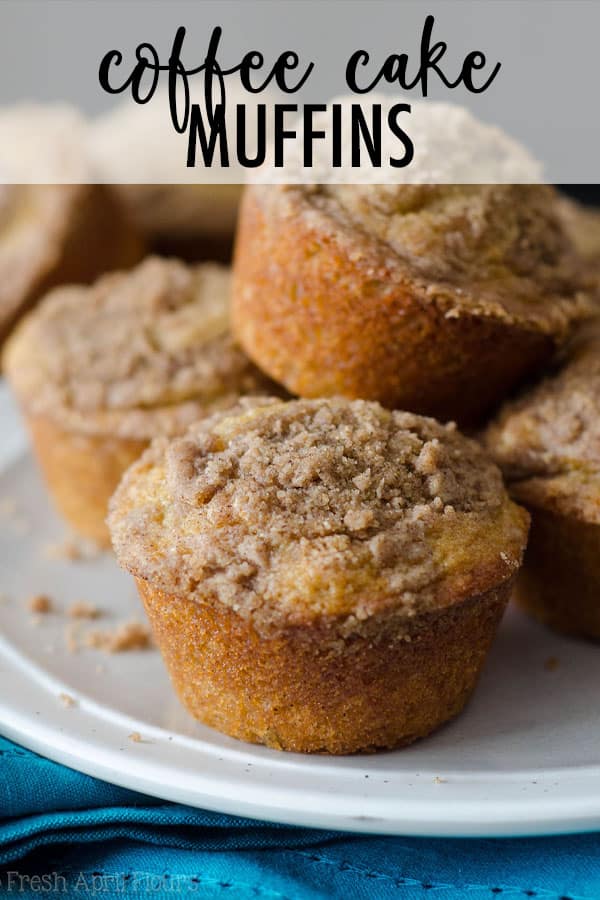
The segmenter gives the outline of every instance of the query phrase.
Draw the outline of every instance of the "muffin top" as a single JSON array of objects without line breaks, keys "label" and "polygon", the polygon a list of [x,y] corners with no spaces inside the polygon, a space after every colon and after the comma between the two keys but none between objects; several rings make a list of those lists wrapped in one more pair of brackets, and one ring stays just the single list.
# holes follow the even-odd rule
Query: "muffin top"
[{"label": "muffin top", "polygon": [[[203,166],[200,153],[194,166],[186,166],[187,144],[171,125],[169,90],[160,86],[148,104],[134,104],[127,98],[90,122],[88,133],[88,149],[105,182],[111,184],[122,199],[136,224],[152,238],[190,239],[201,233],[210,238],[230,236],[234,231],[245,172],[233,154],[227,167],[219,166],[215,157],[211,166]],[[237,126],[236,105],[244,103],[246,128],[252,132],[257,97],[234,82],[228,85],[225,112],[227,133],[234,142]],[[185,90],[179,86],[177,98],[181,110],[185,101]],[[216,92],[214,102],[220,102]]]},{"label": "muffin top", "polygon": [[0,182],[20,188],[28,185],[84,185],[94,182],[96,173],[86,148],[87,136],[87,125],[84,118],[77,109],[66,104],[47,104],[26,102],[0,108]]},{"label": "muffin top", "polygon": [[343,252],[354,264],[369,268],[372,279],[409,286],[427,302],[436,303],[450,318],[467,314],[493,317],[559,337],[569,333],[571,323],[589,315],[590,303],[580,261],[558,217],[556,192],[548,185],[512,184],[324,184],[320,185],[256,185],[262,203],[275,206],[279,214],[293,216],[303,215],[317,236],[326,234],[333,252]]},{"label": "muffin top", "polygon": [[22,403],[30,414],[50,416],[66,427],[90,433],[116,433],[124,437],[146,439],[158,433],[179,433],[198,416],[230,404],[240,394],[262,391],[272,386],[234,343],[228,331],[229,270],[213,263],[189,267],[177,261],[149,258],[132,271],[105,275],[91,287],[67,286],[54,291],[27,317],[10,340],[5,355],[6,372]]},{"label": "muffin top", "polygon": [[592,326],[587,328],[573,341],[565,364],[558,372],[515,401],[506,405],[484,434],[484,444],[511,481],[511,493],[527,504],[538,505],[586,520],[600,523],[600,327]]},{"label": "muffin top", "polygon": [[[79,202],[87,187],[75,184],[58,185],[54,184],[6,184],[0,184],[0,333],[7,329],[29,295],[44,278],[60,257]],[[0,153],[0,173],[3,171]]]},{"label": "muffin top", "polygon": [[[85,184],[94,180],[84,149],[84,121],[75,110],[59,105],[23,104],[0,109],[0,328],[10,321],[35,283],[53,266],[59,255],[79,197],[87,191]],[[40,154],[40,142],[45,149]]]},{"label": "muffin top", "polygon": [[284,401],[247,397],[236,406],[193,425],[184,436],[174,440],[159,439],[127,473],[112,502],[108,521],[117,557],[123,567],[167,593],[191,595],[199,602],[220,602],[250,618],[259,631],[331,619],[351,633],[374,614],[387,611],[409,621],[415,614],[464,600],[509,578],[519,566],[527,532],[527,515],[507,498],[500,474],[478,445],[462,436],[454,427],[408,413],[387,411],[377,403],[341,399]]},{"label": "muffin top", "polygon": [[[98,265],[129,259],[133,251],[129,230],[125,241],[121,212],[112,233],[113,244],[109,243],[106,232],[97,236],[100,242],[99,263],[93,265],[96,247],[90,247],[87,265],[79,266],[76,258],[81,252],[77,239],[82,229],[88,235],[91,220],[106,231],[105,218],[109,209],[114,214],[112,195],[108,209],[107,190],[98,188],[96,171],[86,149],[86,122],[77,110],[66,105],[25,103],[0,109],[0,338],[11,328],[15,319],[50,282],[56,268],[94,271]],[[120,236],[126,243],[123,247],[116,243]]]}]

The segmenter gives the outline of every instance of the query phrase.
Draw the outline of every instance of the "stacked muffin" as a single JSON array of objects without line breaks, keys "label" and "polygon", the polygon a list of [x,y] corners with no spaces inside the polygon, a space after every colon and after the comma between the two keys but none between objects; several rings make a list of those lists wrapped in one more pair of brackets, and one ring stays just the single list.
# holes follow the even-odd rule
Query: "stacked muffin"
[{"label": "stacked muffin", "polygon": [[102,544],[110,544],[105,522],[108,501],[126,468],[139,456],[154,436],[179,434],[192,422],[245,394],[277,390],[234,343],[228,329],[230,278],[227,268],[209,262],[190,267],[181,262],[150,257],[129,272],[109,273],[91,286],[65,286],[55,289],[20,325],[5,349],[4,365],[24,413],[36,455],[59,510],[76,531]]},{"label": "stacked muffin", "polygon": [[[85,149],[85,127],[80,117],[69,108],[57,107],[26,106],[0,110],[0,171],[5,182],[0,185],[0,345],[25,311],[32,308],[49,289],[56,285],[73,282],[91,282],[104,271],[132,265],[141,258],[143,250],[140,238],[113,190],[108,186],[93,183],[95,174],[88,161]],[[25,184],[32,172],[40,183]],[[45,153],[39,154],[40,143]]]},{"label": "stacked muffin", "polygon": [[[577,631],[597,633],[594,601],[597,512],[595,409],[598,344],[591,339],[575,351],[572,336],[593,313],[594,253],[583,248],[553,189],[540,185],[255,185],[246,189],[238,229],[229,331],[230,274],[223,268],[151,257],[132,271],[108,274],[90,286],[63,286],[46,296],[16,329],[4,355],[6,371],[24,411],[40,466],[60,510],[77,531],[107,544],[106,516],[118,562],[134,576],[175,689],[194,717],[229,734],[283,750],[344,753],[407,745],[459,713],[473,689],[523,561],[531,510],[534,540],[518,590],[525,606],[562,628],[573,569],[587,573]],[[542,373],[561,356],[570,360],[561,374],[503,412],[480,444],[458,432],[456,424],[480,427],[511,391]],[[547,555],[555,556],[556,591],[548,595],[541,576]],[[512,498],[492,455],[505,471]]]},{"label": "stacked muffin", "polygon": [[572,344],[561,367],[531,390],[506,405],[484,433],[484,444],[502,469],[515,499],[530,510],[532,518],[531,538],[517,593],[517,602],[539,619],[562,632],[600,639],[600,331],[594,326],[583,332]]}]

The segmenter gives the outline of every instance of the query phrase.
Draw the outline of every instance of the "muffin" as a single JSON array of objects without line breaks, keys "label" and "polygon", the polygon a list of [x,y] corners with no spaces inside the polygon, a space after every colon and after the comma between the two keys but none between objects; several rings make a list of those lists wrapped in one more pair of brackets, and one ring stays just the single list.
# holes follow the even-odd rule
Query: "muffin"
[{"label": "muffin", "polygon": [[[168,91],[159,90],[147,105],[133,104],[130,99],[97,118],[90,126],[88,141],[91,155],[106,181],[112,183],[152,249],[161,254],[175,255],[192,262],[204,259],[230,261],[237,214],[242,188],[241,183],[218,183],[244,180],[244,170],[234,165],[229,169],[220,169],[216,160],[212,168],[201,167],[201,159],[192,169],[186,166],[188,143],[187,136],[177,133],[171,124]],[[227,97],[227,131],[235,138],[235,105],[237,97],[228,86]]]},{"label": "muffin", "polygon": [[405,412],[390,412],[376,403],[339,398],[283,401],[248,397],[234,408],[195,424],[178,440],[158,439],[125,476],[110,504],[109,525],[118,562],[135,577],[157,641],[181,702],[202,722],[237,738],[287,750],[339,754],[401,746],[422,737],[461,711],[475,684],[505,606],[525,545],[529,517],[507,497],[498,469],[477,446],[452,427]]},{"label": "muffin", "polygon": [[175,256],[186,261],[217,260],[224,263],[230,263],[233,250],[233,242],[238,208],[242,190],[242,184],[114,184],[114,188],[153,252],[169,256]]},{"label": "muffin", "polygon": [[339,394],[381,401],[385,405],[470,424],[477,421],[525,377],[540,368],[568,336],[574,324],[588,316],[591,302],[585,295],[575,253],[558,219],[554,189],[543,185],[382,184],[378,185],[260,185],[248,186],[243,202],[236,248],[231,324],[241,345],[259,366],[295,393],[308,397]]},{"label": "muffin", "polygon": [[600,639],[600,331],[590,328],[574,343],[568,360],[563,368],[517,400],[507,405],[485,433],[483,442],[503,470],[514,498],[528,508],[532,516],[531,537],[516,594],[518,603],[539,620],[562,632]]},{"label": "muffin", "polygon": [[[3,182],[0,186],[0,343],[4,340],[19,317],[34,305],[52,286],[69,282],[90,282],[106,270],[132,265],[140,259],[142,251],[140,240],[123,208],[110,187],[91,183],[94,179],[85,159],[82,140],[78,138],[81,121],[68,109],[24,106],[0,111],[0,166]],[[45,180],[49,183],[27,184],[18,182]],[[43,155],[38,151],[41,143],[44,148]]]},{"label": "muffin", "polygon": [[128,273],[107,274],[91,287],[69,286],[54,290],[20,325],[5,350],[5,370],[23,411],[40,467],[59,510],[78,533],[106,545],[109,541],[105,520],[108,500],[125,469],[139,456],[154,435],[176,435],[201,416],[229,404],[241,394],[271,389],[271,383],[262,376],[234,343],[228,331],[229,270],[211,263],[189,268],[181,262],[150,258]]}]

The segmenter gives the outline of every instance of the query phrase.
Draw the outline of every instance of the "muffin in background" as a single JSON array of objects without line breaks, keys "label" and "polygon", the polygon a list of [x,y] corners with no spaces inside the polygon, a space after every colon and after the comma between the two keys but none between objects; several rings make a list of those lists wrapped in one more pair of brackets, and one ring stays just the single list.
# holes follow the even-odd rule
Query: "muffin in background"
[{"label": "muffin in background", "polygon": [[573,343],[561,369],[515,401],[506,405],[484,434],[484,445],[503,470],[512,496],[530,511],[532,519],[530,541],[516,591],[517,602],[537,619],[561,632],[600,639],[600,329],[595,325],[584,330]]},{"label": "muffin in background", "polygon": [[112,499],[108,522],[117,559],[136,579],[158,644],[181,702],[202,722],[237,738],[287,750],[340,754],[401,746],[423,736],[460,712],[474,687],[504,609],[527,541],[528,515],[507,497],[499,471],[478,446],[451,427],[408,413],[387,411],[378,404],[344,399],[283,401],[248,397],[235,408],[218,412],[174,440],[158,439],[128,471]]},{"label": "muffin in background", "polygon": [[0,109],[0,284],[0,343],[4,340],[17,320],[53,286],[71,282],[90,282],[107,270],[127,267],[139,261],[142,255],[141,240],[122,204],[109,186],[94,184],[95,174],[86,157],[84,123],[77,113],[67,107],[24,105]]},{"label": "muffin in background", "polygon": [[[214,173],[223,174],[218,168],[186,168],[188,134],[177,134],[171,123],[167,91],[161,89],[147,104],[140,106],[129,98],[90,123],[88,141],[89,151],[104,180],[114,185],[138,226],[155,252],[178,256],[191,262],[208,259],[230,262],[236,222],[242,187],[241,183],[217,183]],[[228,135],[234,140],[236,92],[228,86],[227,99]],[[225,171],[229,179],[243,182],[244,170],[232,163],[232,168]]]},{"label": "muffin in background", "polygon": [[9,341],[4,354],[5,371],[25,417],[39,464],[57,507],[75,531],[104,545],[109,543],[105,520],[108,500],[123,473],[157,434],[176,435],[205,414],[232,403],[241,394],[276,390],[234,343],[228,331],[229,270],[213,263],[189,267],[178,261],[149,258],[130,272],[106,275],[90,287],[68,286],[55,290],[26,318]]},{"label": "muffin in background", "polygon": [[243,348],[260,367],[300,396],[341,395],[376,400],[391,408],[401,408],[466,425],[477,423],[526,377],[540,370],[592,309],[578,259],[556,213],[556,194],[548,185],[529,185],[391,184],[253,185],[247,188],[240,217],[234,272],[232,327]]}]

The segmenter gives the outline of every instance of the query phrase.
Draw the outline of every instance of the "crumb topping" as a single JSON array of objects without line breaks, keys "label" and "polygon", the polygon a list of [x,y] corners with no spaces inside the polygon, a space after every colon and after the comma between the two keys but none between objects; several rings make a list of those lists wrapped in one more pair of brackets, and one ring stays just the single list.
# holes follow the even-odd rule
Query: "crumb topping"
[{"label": "crumb topping", "polygon": [[[526,530],[521,513],[507,499],[499,472],[477,445],[450,426],[407,413],[387,411],[376,403],[338,399],[283,401],[247,398],[233,411],[219,413],[191,427],[185,436],[170,442],[158,440],[126,476],[112,503],[109,523],[117,556],[123,566],[166,591],[226,603],[263,626],[274,620],[300,621],[317,615],[367,618],[374,609],[391,604],[412,616],[417,609],[440,603],[443,579],[462,567],[466,553],[472,570],[494,564],[506,578],[520,560]],[[481,542],[469,546],[468,534]]]},{"label": "crumb topping", "polygon": [[561,369],[515,401],[506,405],[495,422],[489,427],[484,436],[485,445],[513,484],[513,490],[526,502],[546,502],[600,522],[600,331],[596,326],[585,330],[571,346],[567,361]]},{"label": "crumb topping", "polygon": [[113,629],[95,630],[88,632],[85,636],[85,643],[87,647],[100,650],[108,654],[127,652],[150,649],[153,645],[150,629],[147,625],[136,621],[131,621],[120,624]]},{"label": "crumb topping", "polygon": [[81,619],[94,620],[100,618],[102,614],[101,609],[94,604],[87,601],[77,601],[69,607],[68,612],[69,617],[76,619]]},{"label": "crumb topping", "polygon": [[39,615],[43,615],[51,613],[53,610],[53,604],[51,599],[48,595],[42,594],[38,594],[31,597],[28,602],[28,607],[30,612]]},{"label": "crumb topping", "polygon": [[[325,184],[321,185],[254,187],[265,203],[276,204],[285,214],[298,215],[298,204],[317,234],[326,234],[334,245],[343,249],[355,263],[371,267],[373,279],[392,277],[421,294],[425,302],[434,302],[450,316],[467,314],[496,317],[559,336],[568,331],[571,323],[590,314],[590,300],[576,254],[558,216],[556,194],[550,186],[534,184]],[[390,271],[378,271],[382,264]]]},{"label": "crumb topping", "polygon": [[31,412],[57,416],[83,430],[132,431],[134,437],[146,438],[156,433],[157,415],[165,433],[177,433],[203,412],[230,403],[237,395],[264,389],[268,382],[233,342],[228,329],[230,277],[227,268],[209,263],[191,267],[174,260],[149,258],[132,271],[105,275],[91,287],[69,286],[53,291],[18,331],[6,352],[6,366],[13,385]]},{"label": "crumb topping", "polygon": [[77,703],[76,699],[69,694],[62,691],[59,695],[59,699],[62,705],[66,708],[71,708],[76,707]]}]

